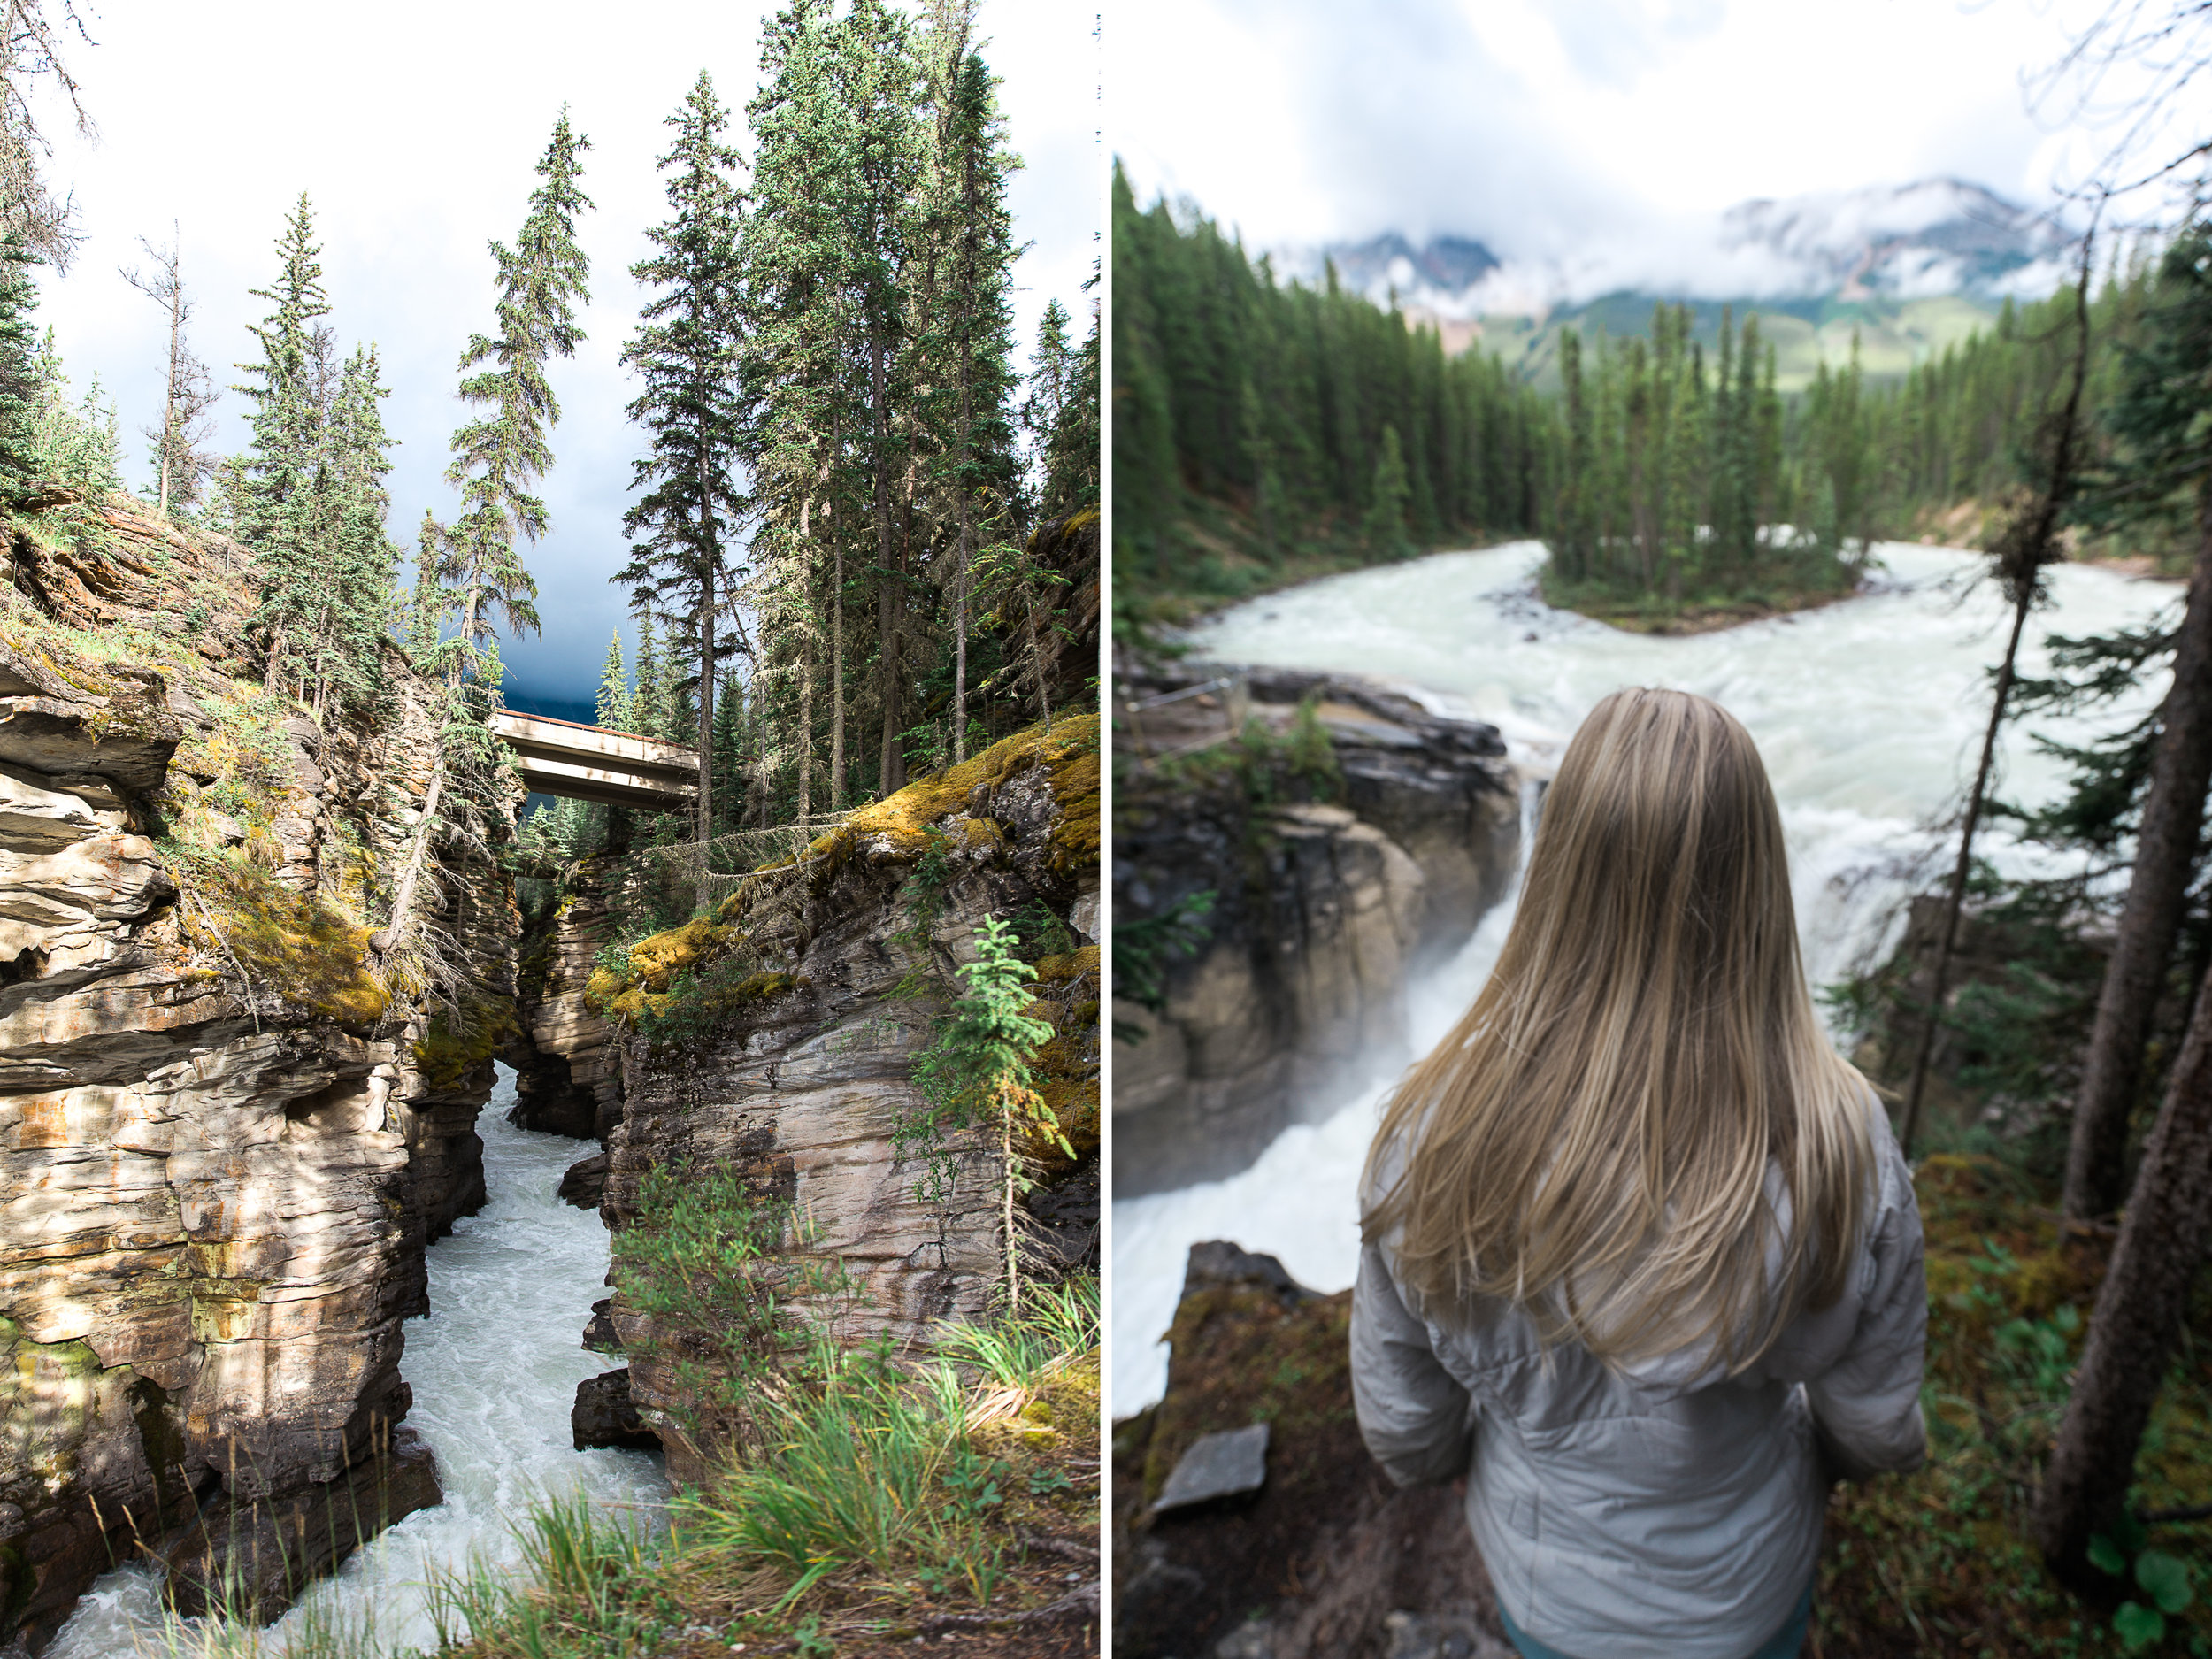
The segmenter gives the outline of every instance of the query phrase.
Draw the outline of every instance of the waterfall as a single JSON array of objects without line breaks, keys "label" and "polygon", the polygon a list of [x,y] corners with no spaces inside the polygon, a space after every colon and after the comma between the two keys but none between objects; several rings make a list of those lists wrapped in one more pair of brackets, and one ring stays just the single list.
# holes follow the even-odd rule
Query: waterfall
[{"label": "waterfall", "polygon": [[[609,1266],[608,1234],[595,1212],[567,1206],[554,1196],[562,1171],[588,1150],[588,1142],[518,1129],[505,1121],[515,1099],[514,1074],[502,1065],[497,1087],[479,1119],[489,1201],[427,1252],[429,1315],[407,1322],[402,1371],[414,1391],[408,1422],[435,1452],[445,1502],[405,1517],[308,1591],[300,1606],[262,1632],[260,1653],[275,1656],[310,1622],[372,1638],[382,1652],[435,1646],[423,1588],[434,1571],[461,1567],[472,1556],[499,1569],[520,1558],[509,1528],[524,1519],[534,1500],[581,1491],[595,1502],[649,1518],[669,1491],[657,1454],[572,1448],[569,1416],[577,1383],[622,1362],[581,1350],[580,1338]],[[198,1654],[211,1633],[201,1621],[165,1620],[154,1572],[128,1565],[100,1578],[48,1650],[48,1659],[100,1659],[168,1654],[172,1630],[181,1632],[179,1652]]]},{"label": "waterfall", "polygon": [[[1639,683],[1678,687],[1714,697],[1743,720],[1759,744],[1782,810],[1805,966],[1815,988],[1843,978],[1893,945],[1905,895],[1934,885],[1932,859],[1955,842],[1929,830],[1963,790],[1987,718],[1989,684],[2010,611],[1972,554],[1899,543],[1881,547],[1882,570],[1869,592],[1844,603],[1709,634],[1668,638],[1625,634],[1543,604],[1532,589],[1541,547],[1524,541],[1476,553],[1446,554],[1326,580],[1240,604],[1193,631],[1194,655],[1225,662],[1387,676],[1437,710],[1496,725],[1522,777],[1523,858],[1540,802],[1535,793],[1586,710],[1613,688]],[[1285,1131],[1248,1170],[1220,1180],[1118,1202],[1112,1207],[1113,1416],[1124,1417],[1158,1397],[1166,1381],[1163,1334],[1172,1318],[1188,1246],[1216,1238],[1278,1256],[1301,1282],[1329,1293],[1350,1285],[1359,1255],[1355,1187],[1386,1086],[1368,1088]],[[2140,624],[2180,599],[2180,588],[2071,564],[2052,572],[2053,603],[2032,619],[2021,657],[2023,674],[2047,673],[2051,634],[2083,635]],[[1378,1060],[1376,1073],[1392,1076],[1448,1031],[1492,969],[1510,920],[1517,882],[1451,960],[1406,987],[1409,1049]],[[2137,720],[2165,694],[2163,677],[2115,705],[2072,718],[2041,716],[2007,729],[2001,785],[2005,799],[2031,804],[2052,797],[2065,779],[2065,765],[2034,747],[2032,732],[2075,743]],[[1985,830],[1976,846],[2005,871],[2041,867],[2046,854]]]}]

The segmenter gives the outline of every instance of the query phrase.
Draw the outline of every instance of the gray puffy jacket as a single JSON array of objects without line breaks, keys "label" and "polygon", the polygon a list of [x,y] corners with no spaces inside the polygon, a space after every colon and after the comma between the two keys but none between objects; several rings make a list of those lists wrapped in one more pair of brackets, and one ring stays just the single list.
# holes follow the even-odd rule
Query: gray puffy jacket
[{"label": "gray puffy jacket", "polygon": [[1743,1659],[1780,1628],[1815,1570],[1828,1478],[1916,1468],[1925,1453],[1920,1404],[1926,1310],[1922,1233],[1909,1171],[1879,1108],[1870,1107],[1880,1191],[1844,1295],[1833,1306],[1801,1315],[1751,1370],[1721,1381],[1708,1353],[1686,1352],[1613,1371],[1573,1344],[1542,1352],[1528,1317],[1509,1304],[1491,1304],[1470,1329],[1426,1322],[1411,1312],[1394,1283],[1387,1241],[1363,1249],[1351,1319],[1352,1375],[1359,1423],[1368,1448],[1398,1485],[1438,1484],[1467,1476],[1466,1516],[1504,1609],[1530,1637],[1578,1659]]}]

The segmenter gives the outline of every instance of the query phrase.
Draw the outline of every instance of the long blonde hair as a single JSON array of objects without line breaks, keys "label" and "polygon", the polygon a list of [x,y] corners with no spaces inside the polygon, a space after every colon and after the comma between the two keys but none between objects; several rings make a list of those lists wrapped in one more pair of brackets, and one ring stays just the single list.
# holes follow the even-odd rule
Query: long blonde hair
[{"label": "long blonde hair", "polygon": [[1757,750],[1744,726],[1710,700],[1680,692],[1632,687],[1605,697],[1576,733],[1548,792],[1514,921],[1493,975],[1455,1028],[1399,1083],[1369,1155],[1363,1236],[1389,1241],[1400,1282],[1432,1316],[1451,1321],[1475,1297],[1504,1298],[1529,1312],[1543,1342],[1573,1340],[1611,1365],[1702,1348],[1732,1375],[1759,1357],[1801,1309],[1828,1306],[1841,1294],[1865,1207],[1872,1163],[1868,1086],[1827,1041],[1810,1003],[1799,954],[1780,818]]}]

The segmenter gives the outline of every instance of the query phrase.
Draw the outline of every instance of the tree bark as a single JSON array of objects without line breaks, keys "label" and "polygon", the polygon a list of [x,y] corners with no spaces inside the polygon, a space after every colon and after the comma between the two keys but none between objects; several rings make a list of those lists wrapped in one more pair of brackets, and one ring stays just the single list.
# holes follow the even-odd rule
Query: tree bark
[{"label": "tree bark", "polygon": [[2193,1283],[2212,1238],[2212,975],[2207,975],[2197,992],[2185,1042],[2152,1136],[2090,1324],[2085,1351],[2032,1516],[2034,1538],[2061,1576],[2081,1576],[2090,1537],[2117,1521],[2131,1479],[2139,1442],[2178,1335]]},{"label": "tree bark", "polygon": [[2104,978],[2072,1125],[2063,1196],[2065,1215],[2080,1220],[2111,1212],[2121,1202],[2126,1131],[2140,1080],[2144,1050],[2182,918],[2185,890],[2198,846],[2208,785],[2212,783],[2212,482],[2200,488],[2198,505],[2200,544],[2175,655],[2172,684],[2164,704],[2131,879],[2115,947]]},{"label": "tree bark", "polygon": [[832,676],[831,811],[842,812],[846,796],[846,720],[844,621],[843,547],[833,528],[833,565]]},{"label": "tree bark", "polygon": [[878,796],[882,799],[893,792],[894,764],[901,703],[898,663],[900,575],[894,564],[890,491],[887,365],[885,347],[879,334],[872,334],[870,341],[871,395],[874,436],[873,495],[879,564],[882,573],[879,610],[879,659],[882,710]]},{"label": "tree bark", "polygon": [[701,657],[696,704],[698,714],[698,778],[696,811],[696,836],[700,843],[697,904],[703,910],[710,901],[710,886],[706,871],[707,844],[712,838],[712,724],[714,710],[714,651],[715,565],[718,561],[712,549],[702,574],[699,641]]}]

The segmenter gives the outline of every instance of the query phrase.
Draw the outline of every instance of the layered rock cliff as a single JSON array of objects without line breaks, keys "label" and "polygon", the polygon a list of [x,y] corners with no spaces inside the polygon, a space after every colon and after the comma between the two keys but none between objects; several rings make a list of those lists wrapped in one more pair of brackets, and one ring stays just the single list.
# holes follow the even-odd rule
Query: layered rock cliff
[{"label": "layered rock cliff", "polygon": [[434,1017],[370,972],[366,935],[424,795],[433,739],[422,689],[393,649],[383,711],[373,723],[326,719],[260,682],[241,549],[152,522],[126,503],[59,499],[6,522],[0,576],[0,1644],[48,1638],[95,1575],[145,1555],[169,1564],[177,1602],[190,1611],[219,1583],[265,1615],[389,1519],[438,1497],[427,1455],[405,1432],[401,1321],[425,1310],[424,1246],[482,1201],[480,1145],[472,1131],[512,993],[514,907],[497,872],[453,856],[436,879],[446,926],[469,944],[476,1018]]},{"label": "layered rock cliff", "polygon": [[[910,1073],[977,951],[977,927],[990,917],[1012,926],[1036,972],[1029,1014],[1052,1027],[1034,1062],[1034,1085],[1057,1119],[1066,1147],[1034,1136],[1013,1147],[1037,1182],[1018,1199],[1014,1229],[1025,1273],[1096,1271],[1098,1234],[1099,730],[1096,717],[1074,717],[1018,735],[859,811],[800,853],[749,877],[706,918],[636,945],[626,973],[601,972],[591,1000],[621,1020],[622,1116],[611,1131],[603,1211],[623,1260],[627,1233],[657,1225],[655,1182],[733,1180],[746,1202],[778,1207],[762,1268],[814,1320],[835,1317],[846,1342],[885,1341],[899,1355],[928,1352],[940,1320],[982,1318],[1008,1268],[1002,1143],[987,1125],[916,1139],[926,1108]],[[720,1333],[640,1294],[618,1267],[611,1323],[630,1360],[628,1391],[642,1419],[669,1448],[672,1476],[690,1480],[719,1444],[742,1435],[741,1411],[702,1379],[731,1363]],[[834,1262],[840,1284],[830,1287],[803,1270]],[[932,1192],[931,1158],[941,1157],[950,1179]]]},{"label": "layered rock cliff", "polygon": [[1115,1187],[1123,1197],[1221,1177],[1244,1168],[1303,1110],[1329,1105],[1382,1065],[1404,1061],[1403,988],[1408,978],[1463,942],[1509,885],[1519,852],[1519,784],[1494,727],[1438,717],[1405,695],[1352,677],[1183,664],[1122,674],[1117,747],[1115,874],[1118,987],[1115,1079]]}]

